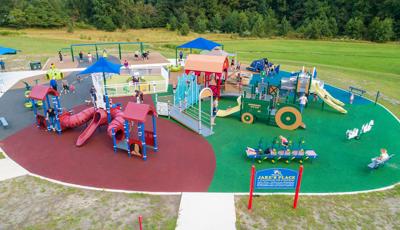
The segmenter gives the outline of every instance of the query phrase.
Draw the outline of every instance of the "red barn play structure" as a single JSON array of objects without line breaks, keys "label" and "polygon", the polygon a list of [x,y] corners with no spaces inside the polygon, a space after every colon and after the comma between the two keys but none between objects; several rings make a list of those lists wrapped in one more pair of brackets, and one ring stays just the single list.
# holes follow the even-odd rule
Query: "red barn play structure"
[{"label": "red barn play structure", "polygon": [[[119,114],[121,115],[116,115],[112,122],[110,123],[107,130],[108,134],[112,137],[114,150],[116,152],[119,148],[127,151],[129,156],[133,155],[141,157],[145,160],[147,159],[147,148],[152,147],[155,153],[158,151],[158,147],[156,129],[156,118],[157,114],[154,108],[147,104],[140,104],[129,102],[126,107],[124,111]],[[153,131],[145,130],[145,124],[147,116],[152,116]],[[135,122],[137,125],[137,133],[136,138],[133,134],[131,137],[131,133],[135,130],[134,126]]]},{"label": "red barn play structure", "polygon": [[204,84],[205,87],[209,87],[213,91],[214,97],[220,97],[221,85],[223,84],[223,80],[226,80],[228,76],[229,61],[227,56],[216,56],[193,54],[189,54],[185,63],[185,73],[187,74],[192,73],[197,76],[197,82],[200,84]]}]

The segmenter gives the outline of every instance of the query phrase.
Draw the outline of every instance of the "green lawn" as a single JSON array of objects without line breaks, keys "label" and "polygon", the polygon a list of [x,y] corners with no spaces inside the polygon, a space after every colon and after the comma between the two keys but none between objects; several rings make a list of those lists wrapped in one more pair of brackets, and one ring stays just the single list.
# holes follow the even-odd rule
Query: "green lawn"
[{"label": "green lawn", "polygon": [[119,41],[128,41],[132,37],[149,44],[149,48],[158,51],[171,58],[175,56],[175,51],[172,47],[197,36],[202,36],[223,43],[226,50],[237,54],[242,63],[250,63],[252,60],[267,57],[273,62],[282,64],[282,70],[298,70],[304,65],[310,68],[316,66],[318,70],[318,76],[327,82],[339,87],[347,89],[350,85],[366,89],[368,98],[374,99],[378,89],[382,94],[380,101],[400,118],[400,95],[399,91],[400,83],[400,43],[393,43],[381,44],[366,42],[338,41],[316,41],[273,39],[247,39],[232,40],[236,38],[222,34],[207,34],[203,35],[191,34],[187,37],[178,36],[174,33],[163,30],[138,30],[123,32],[116,32],[110,33],[93,30],[85,31],[76,30],[74,34],[67,33],[63,30],[23,30],[20,36],[0,36],[0,45],[14,47],[23,51],[20,55],[55,55],[60,48],[67,47],[73,43],[85,43]]},{"label": "green lawn", "polygon": [[245,229],[398,229],[400,225],[400,211],[399,207],[400,199],[400,186],[397,186],[393,189],[381,192],[377,192],[355,195],[333,196],[300,196],[297,209],[292,209],[293,200],[293,196],[260,196],[254,198],[252,212],[247,211],[247,204],[248,196],[235,196],[236,214],[237,220],[236,225],[238,230]]}]

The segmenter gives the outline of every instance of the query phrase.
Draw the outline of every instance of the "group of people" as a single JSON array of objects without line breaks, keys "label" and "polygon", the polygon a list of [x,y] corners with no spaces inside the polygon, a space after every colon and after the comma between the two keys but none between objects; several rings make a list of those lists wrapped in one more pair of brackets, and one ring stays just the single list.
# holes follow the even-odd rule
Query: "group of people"
[{"label": "group of people", "polygon": [[[60,92],[61,94],[65,93],[63,94],[71,93],[69,92],[75,93],[75,86],[73,84],[69,84],[67,80],[63,79],[65,80],[62,80],[62,88]],[[49,83],[51,88],[52,88],[56,91],[58,91],[58,84],[54,76],[50,81]]]}]

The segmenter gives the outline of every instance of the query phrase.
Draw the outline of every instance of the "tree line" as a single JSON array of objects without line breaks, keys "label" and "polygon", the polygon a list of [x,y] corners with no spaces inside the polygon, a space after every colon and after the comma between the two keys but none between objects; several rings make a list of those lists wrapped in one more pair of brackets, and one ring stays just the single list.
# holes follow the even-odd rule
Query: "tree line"
[{"label": "tree line", "polygon": [[186,36],[191,30],[199,33],[213,32],[222,33],[236,33],[242,36],[268,37],[277,36],[315,39],[339,37],[343,37],[381,42],[400,39],[400,0],[250,0],[1,0],[0,15],[0,26],[19,28],[38,27],[42,28],[67,27],[72,31],[74,27],[86,27],[91,26],[108,31],[113,31],[117,29],[142,28],[166,28]]}]

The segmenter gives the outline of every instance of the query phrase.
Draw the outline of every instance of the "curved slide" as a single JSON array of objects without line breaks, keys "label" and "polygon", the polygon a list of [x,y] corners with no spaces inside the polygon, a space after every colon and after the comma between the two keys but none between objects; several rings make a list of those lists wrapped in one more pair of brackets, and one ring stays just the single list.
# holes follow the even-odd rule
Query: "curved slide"
[{"label": "curved slide", "polygon": [[93,134],[100,125],[108,123],[107,122],[107,113],[106,111],[102,109],[98,109],[95,113],[92,120],[85,130],[81,133],[76,142],[76,146],[82,146]]},{"label": "curved slide", "polygon": [[234,107],[226,109],[227,110],[218,110],[217,112],[217,116],[220,117],[225,117],[240,111],[241,102],[241,98],[240,95],[237,99],[237,101],[238,105]]},{"label": "curved slide", "polygon": [[80,126],[84,124],[92,118],[93,118],[93,114],[95,113],[95,108],[91,107],[93,108],[88,108],[76,114],[71,115],[69,112],[65,112],[63,113],[59,116],[61,128],[63,130],[68,128],[72,128]]},{"label": "curved slide", "polygon": [[340,112],[340,113],[347,114],[347,110],[346,110],[341,106],[344,106],[344,103],[337,99],[333,97],[324,89],[319,86],[318,82],[312,82],[312,85],[314,88],[315,93],[327,104],[334,109]]}]

